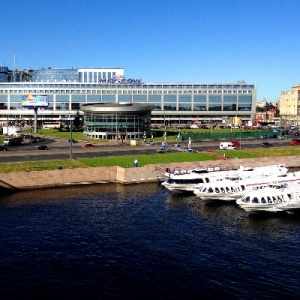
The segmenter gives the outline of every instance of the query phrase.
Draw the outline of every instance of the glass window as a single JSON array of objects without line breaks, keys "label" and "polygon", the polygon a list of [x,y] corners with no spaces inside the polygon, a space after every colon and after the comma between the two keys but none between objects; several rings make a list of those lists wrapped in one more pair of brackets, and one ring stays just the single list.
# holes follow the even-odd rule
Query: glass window
[{"label": "glass window", "polygon": [[192,109],[192,107],[190,103],[180,103],[179,106],[179,111],[191,111]]},{"label": "glass window", "polygon": [[15,109],[21,109],[21,101],[19,102],[10,102],[10,109],[14,110]]},{"label": "glass window", "polygon": [[10,95],[10,101],[20,101],[21,103],[22,97],[21,99],[21,95]]},{"label": "glass window", "polygon": [[194,102],[201,103],[206,103],[206,95],[194,95]]},{"label": "glass window", "polygon": [[250,111],[251,109],[251,104],[240,104],[239,102],[238,109],[240,111]]},{"label": "glass window", "polygon": [[71,95],[71,101],[74,102],[85,102],[85,95]]},{"label": "glass window", "polygon": [[176,111],[176,103],[171,104],[173,103],[166,103],[164,106],[164,110],[169,111]]},{"label": "glass window", "polygon": [[165,103],[168,102],[172,102],[170,103],[174,102],[172,103],[176,102],[176,95],[164,95],[164,101]]},{"label": "glass window", "polygon": [[191,102],[192,97],[189,95],[180,95],[179,98],[179,103],[186,102]]},{"label": "glass window", "polygon": [[116,95],[102,95],[102,102],[116,102]]},{"label": "glass window", "polygon": [[133,98],[133,102],[147,102],[147,96],[145,95],[134,95]]},{"label": "glass window", "polygon": [[162,96],[160,95],[149,95],[148,98],[148,102],[152,102],[150,103],[155,102],[161,102],[162,98],[161,100]]},{"label": "glass window", "polygon": [[219,111],[223,110],[221,108],[221,104],[217,104],[209,103],[208,108],[209,111]]},{"label": "glass window", "polygon": [[60,103],[56,103],[56,108],[55,106],[56,110],[67,110],[71,109],[69,107],[69,103],[62,103],[58,102]]},{"label": "glass window", "polygon": [[69,95],[56,95],[56,102],[68,102],[69,100]]},{"label": "glass window", "polygon": [[88,103],[95,102],[100,102],[100,98],[99,95],[87,95],[87,101]]},{"label": "glass window", "polygon": [[121,102],[132,102],[132,96],[130,95],[126,95],[122,94],[124,95],[118,95],[118,101]]},{"label": "glass window", "polygon": [[206,111],[207,109],[206,104],[202,104],[194,103],[194,107],[193,110],[196,111]]},{"label": "glass window", "polygon": [[235,103],[231,103],[230,105],[230,103],[226,104],[224,102],[223,107],[223,111],[236,111],[237,109],[237,105]]},{"label": "glass window", "polygon": [[209,102],[213,103],[217,103],[221,104],[222,98],[222,96],[220,95],[209,95]]},{"label": "glass window", "polygon": [[239,103],[243,103],[252,104],[252,95],[239,95],[238,100]]},{"label": "glass window", "polygon": [[237,96],[233,95],[225,95],[222,97],[224,97],[223,99],[224,103],[235,103],[236,105],[237,101]]},{"label": "glass window", "polygon": [[161,103],[153,103],[153,110],[162,110],[161,105]]}]

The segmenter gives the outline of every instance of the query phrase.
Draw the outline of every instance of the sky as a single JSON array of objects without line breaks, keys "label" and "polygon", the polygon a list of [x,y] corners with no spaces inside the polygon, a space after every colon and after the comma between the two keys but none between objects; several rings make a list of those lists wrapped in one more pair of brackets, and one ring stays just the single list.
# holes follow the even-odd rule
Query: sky
[{"label": "sky", "polygon": [[18,69],[61,68],[124,68],[126,78],[136,78],[146,82],[235,83],[240,80],[257,85],[257,101],[275,102],[279,100],[281,92],[291,90],[292,85],[300,83],[299,72],[300,40],[300,0],[135,0],[116,0],[112,1],[96,0],[25,0],[0,0],[1,21],[0,32],[0,65]]}]

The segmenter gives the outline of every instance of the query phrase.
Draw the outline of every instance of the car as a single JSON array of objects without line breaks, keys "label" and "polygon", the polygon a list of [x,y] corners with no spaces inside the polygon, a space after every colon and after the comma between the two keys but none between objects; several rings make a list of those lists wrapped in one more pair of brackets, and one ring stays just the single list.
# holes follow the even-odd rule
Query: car
[{"label": "car", "polygon": [[233,140],[232,139],[231,144],[236,147],[240,147],[241,145],[239,141]]},{"label": "car", "polygon": [[262,135],[261,138],[264,139],[269,138],[269,136],[267,135]]},{"label": "car", "polygon": [[170,151],[170,149],[165,147],[161,147],[157,149],[156,152],[159,153],[169,153]]},{"label": "car", "polygon": [[78,143],[78,141],[74,139],[71,140],[70,138],[68,141],[70,143],[72,140],[72,143]]},{"label": "car", "polygon": [[264,142],[260,144],[262,145],[260,146],[264,147],[269,148],[267,147],[271,147],[274,145],[268,142]]},{"label": "car", "polygon": [[290,143],[290,145],[295,146],[296,145],[300,145],[300,140],[292,140]]},{"label": "car", "polygon": [[40,145],[36,147],[36,150],[48,150],[48,149],[47,145]]},{"label": "car", "polygon": [[83,145],[82,148],[93,148],[96,146],[90,143],[87,143]]},{"label": "car", "polygon": [[0,145],[0,149],[1,153],[3,151],[8,151],[8,148],[2,145]]}]

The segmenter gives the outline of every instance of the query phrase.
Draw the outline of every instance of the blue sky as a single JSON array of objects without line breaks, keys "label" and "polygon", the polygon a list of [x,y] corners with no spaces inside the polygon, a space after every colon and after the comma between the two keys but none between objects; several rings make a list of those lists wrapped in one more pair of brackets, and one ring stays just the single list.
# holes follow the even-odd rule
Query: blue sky
[{"label": "blue sky", "polygon": [[300,82],[298,69],[300,49],[300,19],[298,15],[300,8],[299,0],[151,0],[116,0],[112,1],[96,0],[29,0],[25,1],[11,0],[1,1],[0,8],[2,19],[0,30],[0,64],[14,68],[14,52],[16,56],[16,65],[18,69],[35,69],[45,67],[59,68],[80,67],[116,67],[125,68],[125,78],[140,78],[145,82],[187,82],[210,83],[229,83],[245,80],[248,84],[257,84],[257,100],[278,101],[281,91],[290,90],[292,85]]}]

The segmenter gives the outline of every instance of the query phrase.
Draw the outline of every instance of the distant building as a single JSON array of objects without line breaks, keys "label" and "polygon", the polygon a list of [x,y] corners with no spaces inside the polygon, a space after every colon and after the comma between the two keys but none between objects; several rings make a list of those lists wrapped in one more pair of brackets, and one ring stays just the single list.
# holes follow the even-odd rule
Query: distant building
[{"label": "distant building", "polygon": [[285,91],[281,92],[280,97],[279,104],[280,116],[283,122],[289,125],[297,125],[299,124],[300,104],[300,84],[295,84],[297,85],[293,85],[291,90],[289,91]]}]

